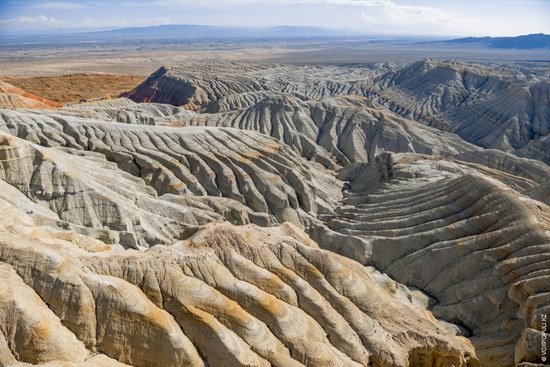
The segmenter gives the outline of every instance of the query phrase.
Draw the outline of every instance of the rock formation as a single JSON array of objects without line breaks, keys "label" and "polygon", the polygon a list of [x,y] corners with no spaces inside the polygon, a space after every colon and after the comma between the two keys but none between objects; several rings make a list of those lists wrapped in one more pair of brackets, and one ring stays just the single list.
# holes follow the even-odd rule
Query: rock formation
[{"label": "rock formation", "polygon": [[537,317],[543,314],[550,303],[547,293],[550,289],[550,272],[546,258],[549,244],[550,208],[542,203],[523,197],[509,187],[528,190],[539,185],[535,180],[528,180],[486,167],[468,164],[459,160],[442,160],[436,157],[385,154],[378,157],[375,164],[350,168],[342,173],[350,182],[350,188],[335,217],[329,219],[326,225],[334,231],[363,238],[368,247],[368,258],[362,262],[371,264],[401,282],[421,289],[434,297],[431,309],[436,317],[457,322],[462,326],[464,335],[471,336],[478,358],[486,365],[508,365],[515,357],[519,362],[528,355],[536,362],[535,349],[522,339],[528,338],[532,341],[537,333],[533,326]]},{"label": "rock formation", "polygon": [[[384,151],[398,152],[411,152],[441,155],[449,155],[478,149],[452,134],[442,132],[402,118],[398,115],[386,110],[378,104],[358,96],[334,97],[325,98],[319,101],[303,101],[291,95],[281,94],[268,96],[252,106],[235,111],[215,114],[188,115],[181,118],[182,125],[215,126],[233,127],[258,131],[272,136],[297,149],[302,156],[324,162],[325,151],[339,163],[345,165],[356,162],[368,162]],[[325,148],[322,153],[318,146]]]},{"label": "rock formation", "polygon": [[[123,98],[78,104],[54,110],[0,109],[0,252],[0,365],[149,366],[508,366],[541,364],[542,316],[550,311],[550,169],[545,162],[547,111],[541,89],[547,75],[537,68],[500,67],[426,61],[414,65],[324,66],[189,64],[160,69],[127,96],[142,103]],[[480,119],[474,132],[459,126],[474,115]],[[521,106],[506,102],[505,93],[523,95]],[[514,134],[509,118],[527,135]]]},{"label": "rock formation", "polygon": [[54,102],[38,96],[16,87],[4,81],[0,81],[0,108],[23,108],[40,109],[57,108],[62,106]]},{"label": "rock formation", "polygon": [[[246,107],[256,103],[266,91],[280,93],[290,93],[304,100],[318,100],[328,97],[352,95],[366,96],[405,117],[442,130],[455,133],[468,142],[487,148],[494,148],[509,152],[517,152],[520,156],[538,159],[549,149],[546,137],[550,134],[550,75],[547,68],[529,68],[513,66],[492,66],[451,61],[447,62],[426,60],[409,65],[381,64],[365,66],[320,67],[302,66],[222,64],[213,63],[208,65],[184,64],[160,69],[126,96],[138,102],[161,102],[196,109],[204,108],[217,111]],[[540,142],[526,148],[533,139]],[[550,163],[544,155],[543,161]]]},{"label": "rock formation", "polygon": [[[0,172],[0,177],[37,202],[41,202],[60,215],[61,219],[79,226],[114,230],[135,246],[147,247],[156,243],[168,243],[188,234],[187,227],[225,218],[237,224],[255,223],[265,225],[287,221],[300,224],[309,220],[313,214],[330,212],[341,195],[339,185],[333,174],[319,167],[310,167],[288,147],[262,135],[246,131],[216,128],[164,128],[88,121],[84,124],[75,118],[63,120],[61,116],[51,116],[7,111],[0,114],[4,124],[0,128],[27,140],[21,140],[10,135],[2,135],[8,157]],[[42,147],[64,147],[60,150]]]},{"label": "rock formation", "polygon": [[320,248],[302,232],[291,224],[268,228],[252,226],[240,227],[215,221],[199,228],[191,238],[168,245],[158,245],[144,252],[118,249],[73,231],[53,229],[33,218],[33,207],[55,218],[55,213],[27,201],[23,194],[1,182],[9,196],[0,200],[3,216],[0,239],[0,331],[0,364],[9,365],[17,360],[30,363],[65,361],[81,365],[119,365],[105,357],[104,363],[94,354],[100,353],[125,364],[139,366],[223,365],[334,366],[366,365],[371,362],[381,366],[404,366],[425,363],[440,365],[470,366],[476,363],[472,346],[466,338],[454,335],[453,330],[437,320],[422,306],[426,304],[425,295],[408,289],[375,270]]},{"label": "rock formation", "polygon": [[[490,67],[482,65],[426,60],[402,69],[390,78],[385,78],[376,91],[377,98],[383,101],[392,109],[403,115],[412,117],[429,125],[448,131],[454,132],[467,141],[486,148],[493,148],[511,152],[525,147],[530,141],[550,134],[550,75],[547,69],[523,69],[511,67]],[[536,155],[530,156],[539,159]]]}]

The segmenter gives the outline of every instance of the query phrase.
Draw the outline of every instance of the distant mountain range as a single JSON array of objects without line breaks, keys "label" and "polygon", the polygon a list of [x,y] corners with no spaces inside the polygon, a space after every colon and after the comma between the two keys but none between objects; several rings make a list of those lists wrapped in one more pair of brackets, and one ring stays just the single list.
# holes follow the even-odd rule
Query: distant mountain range
[{"label": "distant mountain range", "polygon": [[319,27],[304,26],[242,27],[186,24],[172,24],[166,25],[87,31],[70,31],[61,29],[35,34],[0,32],[0,45],[5,46],[10,45],[49,44],[114,43],[138,43],[150,41],[161,42],[173,42],[206,41],[240,39],[261,40],[318,39],[341,38],[360,39],[378,42],[394,42],[413,44],[417,43],[436,45],[440,44],[455,45],[461,45],[465,47],[485,47],[503,49],[535,49],[550,48],[550,35],[542,34],[533,34],[514,37],[471,37],[447,40],[439,36],[381,35],[370,35],[357,31]]},{"label": "distant mountain range", "polygon": [[234,27],[182,24],[175,25],[165,25],[107,30],[83,31],[69,33],[61,30],[43,33],[39,35],[31,34],[0,33],[0,44],[32,44],[49,43],[54,39],[56,44],[61,43],[104,42],[127,42],[158,41],[186,41],[232,39],[286,39],[309,38],[326,38],[348,36],[355,35],[350,31],[331,29],[319,27],[297,26],[251,27]]},{"label": "distant mountain range", "polygon": [[98,35],[110,37],[131,37],[160,38],[164,39],[177,38],[187,39],[192,38],[230,38],[251,37],[255,38],[270,37],[312,37],[332,35],[341,35],[343,32],[320,27],[292,26],[262,27],[231,27],[200,25],[183,24],[176,25],[164,25],[149,27],[143,27],[129,28],[87,33],[88,34]]},{"label": "distant mountain range", "polygon": [[510,49],[533,49],[550,48],[550,35],[541,33],[537,34],[522,35],[515,37],[470,37],[450,40],[442,42],[449,43],[462,44],[466,45],[471,44],[480,44],[491,48]]}]

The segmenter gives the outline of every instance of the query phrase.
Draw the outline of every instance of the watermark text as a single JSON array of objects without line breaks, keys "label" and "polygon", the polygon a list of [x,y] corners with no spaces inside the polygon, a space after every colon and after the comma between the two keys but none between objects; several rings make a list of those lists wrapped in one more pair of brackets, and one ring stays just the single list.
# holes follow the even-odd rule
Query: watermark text
[{"label": "watermark text", "polygon": [[541,358],[542,362],[546,362],[547,360],[547,314],[542,314],[541,317]]}]

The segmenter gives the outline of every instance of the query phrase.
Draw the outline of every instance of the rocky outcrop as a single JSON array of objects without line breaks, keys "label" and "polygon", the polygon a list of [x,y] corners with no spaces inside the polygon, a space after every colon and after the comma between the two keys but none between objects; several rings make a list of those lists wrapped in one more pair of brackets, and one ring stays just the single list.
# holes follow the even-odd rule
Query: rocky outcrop
[{"label": "rocky outcrop", "polygon": [[0,108],[19,108],[42,109],[60,108],[61,105],[18,88],[6,82],[0,80]]},{"label": "rocky outcrop", "polygon": [[105,121],[110,121],[129,124],[146,125],[155,125],[159,124],[168,125],[172,122],[176,122],[185,117],[194,114],[185,109],[165,104],[147,103],[149,104],[139,104],[125,98],[117,98],[66,106],[64,109],[56,111],[57,114],[64,114],[68,116],[76,116],[84,118]]},{"label": "rocky outcrop", "polygon": [[495,66],[449,61],[424,60],[410,65],[383,64],[352,66],[300,66],[225,64],[213,63],[204,65],[186,64],[161,68],[138,87],[125,95],[138,102],[156,102],[187,106],[192,109],[204,109],[209,112],[222,112],[252,107],[268,93],[289,93],[301,99],[318,101],[323,98],[354,95],[365,96],[406,118],[446,131],[454,132],[466,141],[482,147],[502,150],[548,163],[544,142],[550,133],[550,103],[549,99],[550,77],[546,68],[524,68],[516,66]]},{"label": "rocky outcrop", "polygon": [[[550,243],[550,208],[540,202],[523,197],[509,187],[529,184],[524,179],[485,167],[466,165],[461,161],[448,161],[426,156],[394,155],[385,154],[369,165],[350,168],[342,172],[350,182],[350,188],[335,217],[328,219],[327,226],[334,231],[363,238],[368,249],[362,262],[370,264],[387,273],[402,283],[422,289],[433,297],[432,311],[436,317],[461,324],[463,334],[471,337],[478,357],[484,366],[512,366],[515,361],[541,361],[541,353],[534,342],[541,329],[537,324],[550,303],[548,296],[550,275],[547,260]],[[353,256],[344,249],[338,251]],[[534,179],[529,185],[538,185]]]},{"label": "rocky outcrop", "polygon": [[161,128],[152,129],[147,126],[97,123],[91,120],[85,123],[74,118],[65,120],[11,111],[3,113],[4,123],[0,128],[41,145],[37,145],[2,133],[4,157],[0,177],[36,202],[48,206],[64,221],[87,228],[105,228],[105,235],[115,242],[119,237],[125,247],[147,247],[156,243],[168,243],[191,234],[194,226],[225,218],[236,224],[254,223],[268,225],[277,222],[291,221],[305,226],[316,213],[329,213],[340,195],[339,184],[333,175],[320,166],[310,166],[290,149],[274,140],[253,132],[215,128],[189,128],[185,129]]},{"label": "rocky outcrop", "polygon": [[[441,62],[430,60],[425,60],[406,67],[377,85],[378,91],[374,92],[377,98],[399,113],[438,128],[454,132],[467,141],[486,148],[493,148],[511,152],[525,147],[530,141],[550,134],[550,102],[549,98],[550,74],[544,69],[523,69],[516,67],[494,67],[456,62]],[[530,156],[539,159],[536,155]]]},{"label": "rocky outcrop", "polygon": [[323,66],[300,66],[256,64],[212,63],[184,63],[167,67],[161,67],[139,86],[123,95],[137,102],[152,102],[173,104],[177,106],[186,105],[193,109],[199,109],[226,97],[243,94],[253,97],[258,92],[267,92],[290,93],[305,99],[320,99],[324,97],[346,95],[362,95],[366,87],[372,84],[373,80],[392,70],[396,70],[397,66],[393,64],[376,64],[359,68],[353,67]]},{"label": "rocky outcrop", "polygon": [[296,97],[286,94],[279,94],[269,96],[248,108],[232,112],[217,114],[201,114],[182,119],[185,125],[203,125],[228,126],[259,131],[272,136],[296,148],[302,155],[312,159],[325,155],[315,146],[320,146],[340,163],[344,165],[356,162],[368,162],[380,153],[388,151],[398,153],[405,152],[441,155],[450,155],[462,152],[479,150],[476,146],[467,143],[455,135],[429,128],[410,120],[406,120],[375,103],[358,96],[327,98],[317,101],[302,101]]},{"label": "rocky outcrop", "polygon": [[[533,138],[525,147],[511,152],[474,146],[450,131],[449,113],[464,98],[492,85],[481,97],[487,100],[514,88],[503,87],[512,69],[427,61],[409,67],[390,65],[331,67],[226,64],[186,65],[162,69],[139,88],[140,92],[183,107],[154,103],[141,104],[122,98],[68,106],[57,110],[0,110],[0,286],[0,365],[169,366],[173,365],[324,366],[525,366],[541,363],[542,315],[549,311],[550,168],[542,161],[525,158],[537,155],[543,161],[544,137]],[[544,72],[515,69],[518,83],[543,83]],[[484,84],[474,76],[499,71],[501,79]],[[402,96],[407,109],[398,109],[389,97]],[[414,85],[428,93],[415,100]],[[440,95],[434,84],[449,91]],[[420,106],[420,114],[406,112]]]},{"label": "rocky outcrop", "polygon": [[62,365],[103,366],[123,366],[117,362],[137,366],[200,366],[204,365],[249,366],[346,366],[374,364],[381,366],[407,366],[411,364],[469,366],[476,365],[473,349],[468,340],[456,335],[421,306],[423,296],[407,289],[371,268],[366,268],[351,260],[321,249],[300,230],[289,224],[274,228],[240,227],[222,223],[212,223],[203,227],[188,240],[167,246],[160,245],[144,252],[131,250],[121,251],[89,237],[65,230],[55,230],[41,226],[20,208],[0,199],[3,216],[0,224],[0,363],[5,366],[14,362],[41,363],[64,361]]}]

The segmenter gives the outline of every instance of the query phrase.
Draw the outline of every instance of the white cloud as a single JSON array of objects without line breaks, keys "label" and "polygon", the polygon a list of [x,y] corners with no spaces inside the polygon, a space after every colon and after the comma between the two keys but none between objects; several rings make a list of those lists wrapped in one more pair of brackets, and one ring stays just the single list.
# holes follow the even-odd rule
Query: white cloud
[{"label": "white cloud", "polygon": [[[277,25],[281,24],[338,27],[391,34],[488,35],[508,34],[515,25],[514,33],[531,33],[547,29],[541,11],[524,10],[535,6],[517,5],[518,16],[529,21],[514,22],[515,14],[508,9],[487,10],[489,6],[478,0],[468,0],[468,6],[448,6],[447,2],[428,0],[431,6],[420,6],[421,1],[395,0],[151,0],[147,1],[143,0],[35,0],[31,1],[19,1],[20,8],[37,7],[50,10],[46,15],[53,15],[55,19],[47,17],[37,18],[33,12],[13,13],[28,16],[0,21],[0,24],[19,25],[23,28],[38,28],[40,23],[50,27],[54,25],[64,28],[95,28],[144,26],[177,23],[186,23],[228,25]],[[503,0],[502,4],[544,4],[544,0]],[[86,8],[69,13],[62,10]],[[123,9],[132,7],[132,11],[127,13]],[[145,19],[130,19],[131,15]],[[525,24],[519,31],[520,23]],[[14,3],[18,0],[10,0]]]},{"label": "white cloud", "polygon": [[167,18],[124,19],[115,17],[116,18],[102,19],[86,19],[72,22],[66,21],[61,21],[54,18],[42,15],[32,17],[26,16],[16,17],[18,18],[0,20],[0,27],[17,27],[21,29],[57,28],[108,28],[131,27],[154,26],[167,24],[171,24],[171,20]]},{"label": "white cloud", "polygon": [[60,26],[65,24],[65,22],[59,21],[52,17],[42,15],[38,15],[40,16],[35,16],[31,17],[27,16],[21,16],[16,18],[0,20],[0,25],[15,26],[19,26],[34,27],[38,26],[47,27],[53,27]]},{"label": "white cloud", "polygon": [[42,2],[36,3],[34,6],[35,8],[53,10],[73,10],[80,9],[88,7],[86,4],[70,2],[52,1],[44,1]]},{"label": "white cloud", "polygon": [[85,28],[94,28],[129,27],[136,27],[153,26],[169,24],[171,23],[171,20],[167,18],[158,18],[136,19],[124,19],[114,17],[116,18],[104,19],[100,20],[94,19],[86,19],[82,21],[78,22],[78,27]]},{"label": "white cloud", "polygon": [[[467,19],[456,14],[449,13],[441,9],[433,7],[425,6],[401,5],[391,0],[156,0],[145,3],[149,5],[168,7],[174,7],[179,6],[183,7],[196,6],[209,6],[214,7],[222,5],[235,5],[258,4],[263,5],[268,4],[280,6],[299,5],[322,5],[371,8],[375,11],[376,15],[369,13],[359,13],[359,17],[366,21],[372,22],[375,18],[378,21],[388,21],[396,23],[402,26],[414,25],[419,23],[430,24],[440,24],[448,27],[457,26],[463,26],[468,24],[475,23],[475,20]],[[366,18],[361,15],[366,14]]]},{"label": "white cloud", "polygon": [[436,8],[421,6],[399,5],[390,0],[362,0],[357,2],[364,6],[370,7],[381,8],[385,16],[395,21],[406,22],[423,22],[436,23],[440,22],[451,21],[453,17],[445,11]]},{"label": "white cloud", "polygon": [[361,12],[359,15],[360,19],[368,23],[379,23],[382,22],[378,19],[374,17],[369,15],[365,12]]}]

